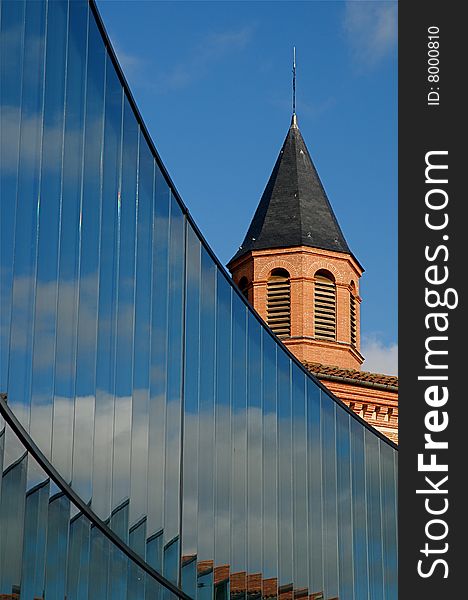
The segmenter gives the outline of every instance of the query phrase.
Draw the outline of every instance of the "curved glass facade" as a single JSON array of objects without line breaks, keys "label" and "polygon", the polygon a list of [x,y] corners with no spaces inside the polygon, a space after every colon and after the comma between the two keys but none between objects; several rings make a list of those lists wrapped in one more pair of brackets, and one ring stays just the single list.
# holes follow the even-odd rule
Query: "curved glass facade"
[{"label": "curved glass facade", "polygon": [[[0,455],[3,472],[0,488],[0,593],[12,598],[155,598],[176,592],[151,576],[152,569],[195,600],[293,599],[396,600],[396,449],[352,414],[303,369],[254,314],[201,237],[176,192],[150,140],[120,72],[93,3],[58,1],[1,1],[1,268],[0,391],[8,394],[8,407],[24,429],[24,436],[7,426],[2,428]],[[24,443],[26,434],[66,485],[60,490]],[[102,522],[124,544],[120,548],[96,526]],[[73,492],[89,510],[85,515],[69,493]],[[135,555],[149,567],[141,576]]]}]

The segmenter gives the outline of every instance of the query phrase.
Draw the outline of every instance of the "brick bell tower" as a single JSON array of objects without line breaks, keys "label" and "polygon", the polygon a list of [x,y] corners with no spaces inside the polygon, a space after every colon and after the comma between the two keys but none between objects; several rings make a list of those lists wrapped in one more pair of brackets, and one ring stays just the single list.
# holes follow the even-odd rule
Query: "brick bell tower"
[{"label": "brick bell tower", "polygon": [[360,353],[360,309],[359,282],[363,269],[348,247],[297,124],[297,114],[293,113],[291,125],[277,160],[242,245],[227,265],[235,282],[256,310],[282,342],[303,362],[338,366],[347,369],[359,369],[364,359]]}]

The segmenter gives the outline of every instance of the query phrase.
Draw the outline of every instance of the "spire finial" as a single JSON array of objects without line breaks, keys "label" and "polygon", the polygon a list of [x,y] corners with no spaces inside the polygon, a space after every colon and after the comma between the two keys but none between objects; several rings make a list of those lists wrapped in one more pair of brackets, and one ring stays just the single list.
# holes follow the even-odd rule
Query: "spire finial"
[{"label": "spire finial", "polygon": [[293,50],[293,65],[292,72],[293,76],[292,81],[292,112],[291,127],[297,128],[296,105],[296,49],[294,45]]},{"label": "spire finial", "polygon": [[296,49],[294,45],[293,50],[293,66],[292,71],[293,75],[292,86],[292,112],[294,116],[296,113]]}]

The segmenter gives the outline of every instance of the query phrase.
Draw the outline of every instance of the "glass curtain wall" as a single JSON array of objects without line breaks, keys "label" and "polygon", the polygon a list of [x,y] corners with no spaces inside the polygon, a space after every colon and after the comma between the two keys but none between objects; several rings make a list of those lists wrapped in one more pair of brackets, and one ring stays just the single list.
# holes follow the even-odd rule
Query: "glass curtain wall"
[{"label": "glass curtain wall", "polygon": [[[124,551],[105,534],[95,521],[86,515],[67,493],[66,485],[61,488],[39,464],[10,427],[3,423],[0,432],[0,465],[2,473],[2,485],[0,489],[0,519],[2,546],[2,564],[1,581],[2,589],[11,592],[2,594],[1,598],[61,598],[65,599],[98,598],[120,599],[135,598],[154,598],[169,592],[154,576],[147,563],[135,560],[132,552]],[[17,450],[21,450],[21,457],[12,459],[17,455]],[[187,596],[182,595],[181,600],[188,600]],[[32,485],[32,478],[38,483]],[[14,449],[13,457],[9,452]]]},{"label": "glass curtain wall", "polygon": [[[134,105],[94,6],[84,0],[24,1],[1,1],[0,93],[1,111],[1,266],[0,391],[8,394],[8,405],[41,452],[78,496],[134,553],[193,598],[205,600],[280,598],[396,600],[396,449],[349,412],[299,365],[253,314],[197,231],[158,157]],[[3,435],[3,470],[0,511],[0,594],[20,594],[20,598],[122,597],[107,591],[117,571],[126,581],[115,585],[133,599],[158,597],[170,593],[138,577],[107,539],[91,543],[93,528],[25,454],[23,443],[8,428]],[[99,563],[96,584],[80,583],[82,567],[89,583]]]}]

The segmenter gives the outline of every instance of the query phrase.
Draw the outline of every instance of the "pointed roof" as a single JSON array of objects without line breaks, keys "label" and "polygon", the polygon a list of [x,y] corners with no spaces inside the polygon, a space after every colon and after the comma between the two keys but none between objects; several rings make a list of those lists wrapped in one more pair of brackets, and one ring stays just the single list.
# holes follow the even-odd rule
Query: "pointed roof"
[{"label": "pointed roof", "polygon": [[297,125],[296,115],[293,114],[291,125],[277,160],[242,245],[230,262],[252,250],[308,246],[351,254],[299,129]]}]

